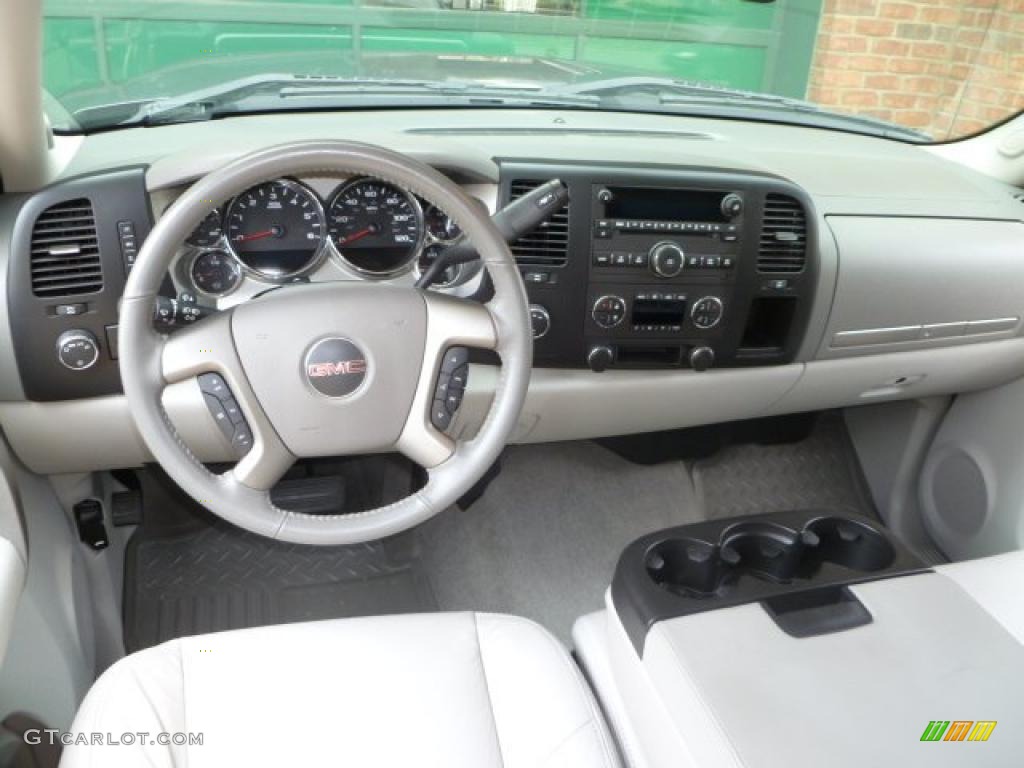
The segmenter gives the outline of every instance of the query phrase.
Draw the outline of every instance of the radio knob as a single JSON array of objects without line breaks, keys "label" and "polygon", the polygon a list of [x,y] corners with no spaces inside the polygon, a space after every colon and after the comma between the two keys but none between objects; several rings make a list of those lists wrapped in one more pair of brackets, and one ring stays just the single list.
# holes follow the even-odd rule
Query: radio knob
[{"label": "radio knob", "polygon": [[597,196],[598,201],[604,204],[606,204],[612,201],[614,196],[610,189],[603,188],[598,191]]},{"label": "radio knob", "polygon": [[535,340],[543,337],[549,332],[551,325],[550,314],[544,306],[537,304],[530,304],[529,309],[532,334]]},{"label": "radio knob", "polygon": [[68,330],[59,336],[57,342],[57,353],[59,362],[70,370],[79,371],[91,368],[97,361],[99,357],[99,344],[95,336],[87,330]]},{"label": "radio knob", "polygon": [[681,273],[685,265],[685,255],[683,249],[677,244],[670,241],[658,243],[652,247],[649,253],[651,268],[658,276],[665,278],[674,277]]},{"label": "radio knob", "polygon": [[735,193],[729,193],[722,199],[721,206],[722,213],[728,218],[736,218],[743,210],[744,204],[741,196]]},{"label": "radio knob", "polygon": [[587,357],[587,362],[592,371],[597,372],[604,372],[614,361],[614,351],[611,347],[604,345],[591,347]]}]

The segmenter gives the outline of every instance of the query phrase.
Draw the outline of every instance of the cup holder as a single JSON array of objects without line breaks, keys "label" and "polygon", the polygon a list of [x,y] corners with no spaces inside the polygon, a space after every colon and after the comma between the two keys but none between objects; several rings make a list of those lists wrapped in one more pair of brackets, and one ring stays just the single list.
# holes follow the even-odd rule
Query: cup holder
[{"label": "cup holder", "polygon": [[788,584],[796,580],[812,580],[827,563],[861,573],[877,572],[890,567],[896,556],[895,548],[884,535],[866,522],[840,517],[817,517],[799,527],[768,521],[747,521],[729,525],[720,532],[717,543],[695,538],[678,536],[658,541],[647,550],[644,563],[648,576],[662,588],[691,597],[710,597],[721,594],[742,577],[747,576],[777,584]]},{"label": "cup holder", "polygon": [[759,602],[782,630],[797,638],[862,626],[872,619],[849,586],[875,580],[928,571],[928,567],[873,519],[819,509],[774,511],[729,519],[708,520],[653,532],[630,543],[620,557],[611,586],[611,598],[634,647],[641,653],[648,631],[657,621]]},{"label": "cup holder", "polygon": [[718,591],[730,567],[729,557],[719,551],[719,547],[700,540],[685,538],[673,538],[658,543],[648,551],[645,564],[647,572],[655,583],[673,591],[679,591],[691,597],[710,597]]},{"label": "cup holder", "polygon": [[866,572],[876,572],[891,567],[896,557],[896,550],[885,536],[867,523],[855,520],[837,517],[824,517],[812,521],[805,527],[805,532],[812,532],[819,540],[814,557],[805,565],[812,565],[816,560],[818,568],[824,562],[830,562],[852,570]]}]

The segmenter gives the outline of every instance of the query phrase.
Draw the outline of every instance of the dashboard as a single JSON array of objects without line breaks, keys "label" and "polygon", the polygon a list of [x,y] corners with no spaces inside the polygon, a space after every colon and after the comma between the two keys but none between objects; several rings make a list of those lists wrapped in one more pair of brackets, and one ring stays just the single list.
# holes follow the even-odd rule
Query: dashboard
[{"label": "dashboard", "polygon": [[[531,304],[535,368],[516,439],[527,442],[628,434],[791,412],[969,391],[1024,375],[1024,292],[1024,208],[1009,188],[912,145],[813,129],[643,115],[617,115],[613,128],[599,116],[540,111],[454,111],[391,114],[386,131],[372,114],[264,116],[162,128],[159,148],[146,128],[86,137],[57,182],[35,194],[0,197],[0,425],[23,461],[40,472],[131,466],[147,456],[124,407],[117,365],[118,300],[150,227],[196,178],[245,152],[282,141],[337,135],[379,143],[433,165],[492,213],[550,178],[568,185],[569,205],[512,245]],[[378,179],[321,175],[271,179],[229,200],[210,201],[210,213],[179,247],[162,293],[185,324],[285,283],[330,280],[379,281],[409,286],[441,251],[461,239],[458,225],[431,204]],[[213,461],[226,455],[197,390],[170,388],[167,409],[199,456]],[[452,435],[472,436],[486,410],[497,374],[496,360],[478,356]],[[450,270],[433,289],[481,302],[489,299],[489,280],[477,261]]]}]

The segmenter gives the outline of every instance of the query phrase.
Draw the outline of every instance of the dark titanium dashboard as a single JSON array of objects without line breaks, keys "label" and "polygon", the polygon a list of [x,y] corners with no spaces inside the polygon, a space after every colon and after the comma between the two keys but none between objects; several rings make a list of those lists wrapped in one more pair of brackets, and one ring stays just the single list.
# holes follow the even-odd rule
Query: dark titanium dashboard
[{"label": "dark titanium dashboard", "polygon": [[[289,140],[338,135],[388,146],[436,167],[492,211],[546,179],[561,178],[570,188],[570,205],[513,247],[533,307],[535,367],[516,440],[561,440],[639,432],[830,407],[966,391],[1024,374],[1022,215],[1010,189],[916,145],[804,128],[638,115],[608,117],[536,110],[393,113],[385,124],[374,114],[263,116],[161,128],[158,145],[150,128],[95,135],[65,148],[70,161],[59,180],[34,194],[0,197],[0,356],[0,424],[25,463],[40,472],[129,465],[145,458],[124,405],[117,367],[118,304],[127,271],[154,222],[195,179],[248,151]],[[163,292],[167,298],[191,294],[206,311],[229,307],[289,280],[371,280],[411,286],[433,246],[457,236],[443,215],[414,198],[348,177],[285,178],[279,187],[210,203],[218,212],[179,248]],[[176,392],[168,410],[201,456],[212,460],[224,454],[198,391]],[[486,410],[497,369],[477,360],[453,434],[472,434]],[[489,285],[477,263],[437,290],[486,301]],[[84,331],[99,350],[62,363],[56,354],[61,337],[79,346]],[[101,452],[91,436],[105,432]]]}]

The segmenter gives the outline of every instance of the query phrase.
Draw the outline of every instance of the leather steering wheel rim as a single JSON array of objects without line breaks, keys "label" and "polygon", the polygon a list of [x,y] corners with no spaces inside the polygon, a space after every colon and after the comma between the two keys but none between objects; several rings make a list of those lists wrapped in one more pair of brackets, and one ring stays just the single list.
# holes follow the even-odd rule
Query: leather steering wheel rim
[{"label": "leather steering wheel rim", "polygon": [[[429,166],[390,150],[354,142],[318,141],[285,144],[246,155],[197,181],[167,209],[145,241],[127,281],[119,321],[119,366],[128,406],[140,434],[155,459],[186,493],[218,516],[242,528],[272,538],[309,545],[343,545],[378,539],[412,527],[451,505],[483,476],[499,455],[515,427],[526,393],[533,359],[527,297],[512,254],[487,214],[450,180]],[[318,174],[370,176],[395,184],[438,206],[453,219],[479,254],[494,286],[494,296],[486,305],[414,289],[344,281],[283,288],[214,315],[166,337],[152,328],[154,300],[178,247],[217,201],[226,200],[259,183],[284,176]],[[346,336],[345,322],[362,329],[382,350],[367,349],[367,359],[382,369],[362,387],[367,393],[343,404],[325,403],[299,387],[300,371],[280,366],[281,387],[302,401],[287,412],[316,416],[348,413],[356,417],[361,396],[368,403],[381,400],[390,375],[419,343],[423,350],[416,382],[402,385],[406,398],[378,416],[392,428],[381,444],[365,443],[376,451],[392,447],[426,468],[428,480],[420,490],[394,504],[361,512],[333,516],[307,515],[273,505],[269,490],[297,457],[311,455],[308,438],[289,421],[271,421],[267,414],[282,412],[283,404],[268,402],[276,390],[250,375],[267,369],[267,352],[253,341],[274,336],[274,326],[260,325],[259,312],[278,318],[300,314],[331,327],[290,329],[298,347],[278,336],[281,360],[288,361],[324,336]],[[253,432],[253,447],[231,470],[214,475],[193,455],[169,419],[161,400],[164,387],[206,372],[219,372],[229,384]],[[495,350],[502,360],[489,413],[473,440],[455,442],[431,426],[429,413],[441,359],[450,346],[478,346]],[[400,308],[402,317],[386,335],[379,328],[387,318],[357,317],[346,306]],[[340,439],[326,429],[316,438],[336,447]],[[408,409],[393,441],[395,423],[401,409]]]}]

